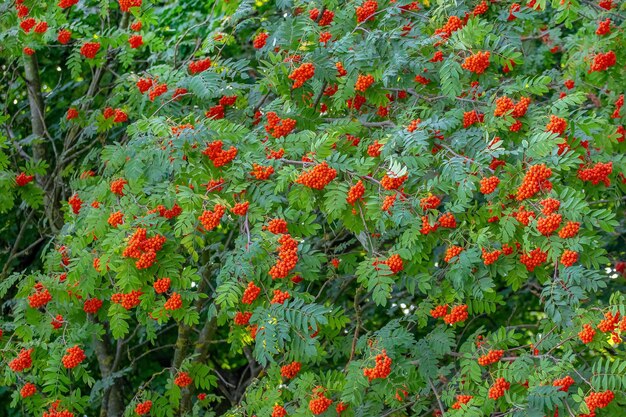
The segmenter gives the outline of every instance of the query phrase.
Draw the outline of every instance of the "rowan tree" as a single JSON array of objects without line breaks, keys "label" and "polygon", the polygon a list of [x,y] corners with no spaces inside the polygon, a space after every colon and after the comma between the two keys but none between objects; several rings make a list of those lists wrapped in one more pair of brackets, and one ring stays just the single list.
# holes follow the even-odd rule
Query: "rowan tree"
[{"label": "rowan tree", "polygon": [[0,5],[2,91],[0,146],[1,280],[0,350],[2,415],[47,417],[192,416],[422,416],[605,417],[621,415],[626,406],[626,355],[622,341],[626,328],[624,218],[626,179],[624,98],[626,3],[614,0],[446,1],[371,0],[183,1],[126,0],[18,0]]}]

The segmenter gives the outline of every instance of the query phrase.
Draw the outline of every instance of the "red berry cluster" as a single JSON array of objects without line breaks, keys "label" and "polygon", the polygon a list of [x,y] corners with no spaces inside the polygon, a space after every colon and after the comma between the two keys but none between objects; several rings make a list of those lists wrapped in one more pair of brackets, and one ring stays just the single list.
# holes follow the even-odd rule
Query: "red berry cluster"
[{"label": "red berry cluster", "polygon": [[580,223],[578,222],[570,221],[565,224],[565,225],[558,233],[559,237],[564,239],[574,237],[578,234],[580,227]]},{"label": "red berry cluster", "polygon": [[27,383],[21,388],[20,393],[21,397],[24,398],[30,397],[36,393],[36,386],[31,383]]},{"label": "red berry cluster", "polygon": [[392,272],[393,273],[395,274],[403,270],[403,261],[399,254],[394,254],[389,257],[385,262]]},{"label": "red berry cluster", "polygon": [[363,372],[364,376],[368,377],[370,382],[374,379],[378,378],[383,379],[387,378],[391,372],[391,368],[392,360],[387,355],[385,350],[383,348],[382,352],[375,357],[375,366],[372,368],[365,368]]},{"label": "red berry cluster", "polygon": [[51,324],[54,330],[55,329],[56,330],[62,327],[64,322],[64,319],[62,315],[59,314],[51,320]]},{"label": "red berry cluster", "polygon": [[562,221],[562,214],[554,213],[549,215],[539,218],[537,222],[537,229],[541,234],[545,236],[549,236],[553,234],[560,226]]},{"label": "red berry cluster", "polygon": [[383,144],[381,144],[377,141],[376,140],[373,144],[368,146],[368,148],[367,152],[370,157],[376,157],[380,156],[382,147],[383,147]]},{"label": "red berry cluster", "polygon": [[570,376],[568,375],[563,378],[559,379],[557,379],[553,382],[553,386],[558,387],[559,387],[559,391],[567,392],[571,386],[575,383],[574,379]]},{"label": "red berry cluster", "polygon": [[484,194],[489,194],[495,191],[500,182],[499,178],[495,176],[490,176],[492,177],[486,177],[480,180],[480,192]]},{"label": "red berry cluster", "polygon": [[587,406],[592,413],[598,408],[604,408],[614,400],[615,396],[612,390],[607,390],[603,392],[594,392],[590,393],[586,398],[585,396],[585,402]]},{"label": "red berry cluster", "polygon": [[149,101],[153,101],[158,97],[166,93],[168,90],[167,84],[163,83],[165,84],[153,84],[149,91]]},{"label": "red berry cluster", "polygon": [[238,312],[235,314],[234,321],[235,325],[243,326],[248,324],[253,313],[249,312]]},{"label": "red berry cluster", "polygon": [[606,53],[600,53],[594,56],[594,57],[589,70],[589,73],[597,71],[604,71],[613,66],[616,65],[616,55],[614,51],[610,51]]},{"label": "red berry cluster", "polygon": [[210,231],[219,225],[221,219],[225,212],[225,207],[219,204],[215,204],[213,211],[208,210],[204,210],[202,214],[198,218],[206,231]]},{"label": "red berry cluster", "polygon": [[463,248],[459,246],[453,245],[447,248],[445,253],[444,260],[445,262],[449,262],[454,258],[458,256],[463,250]]},{"label": "red berry cluster", "polygon": [[433,309],[430,310],[430,315],[434,318],[440,318],[446,316],[448,313],[449,307],[446,303],[445,305],[441,305],[437,306]]},{"label": "red berry cluster", "polygon": [[301,368],[301,363],[296,361],[293,362],[287,365],[282,366],[281,369],[281,376],[288,379],[292,379],[300,372]]},{"label": "red berry cluster", "polygon": [[319,38],[319,42],[325,44],[331,40],[332,36],[333,35],[329,32],[321,32]]},{"label": "red berry cluster", "polygon": [[595,33],[600,36],[608,34],[611,32],[611,22],[610,18],[608,18],[603,21],[600,21],[597,28]]},{"label": "red berry cluster", "polygon": [[260,49],[264,47],[269,36],[266,32],[262,32],[258,34],[257,34],[253,41],[253,47],[256,49]]},{"label": "red berry cluster", "polygon": [[107,221],[109,225],[115,228],[119,225],[123,224],[124,214],[120,211],[116,211],[118,212],[111,213]]},{"label": "red berry cluster", "polygon": [[154,81],[152,79],[146,78],[140,78],[136,83],[136,85],[139,90],[141,94],[143,94],[147,91],[154,85]]},{"label": "red berry cluster", "polygon": [[41,284],[39,283],[34,286],[36,292],[28,297],[30,307],[35,308],[39,308],[43,307],[52,301],[52,297],[49,291]]},{"label": "red berry cluster", "polygon": [[292,132],[296,125],[296,120],[288,118],[281,119],[273,112],[269,112],[266,114],[267,120],[267,124],[265,127],[266,132],[270,133],[274,138],[278,138],[286,136]]},{"label": "red berry cluster", "polygon": [[95,57],[100,48],[100,43],[96,42],[86,42],[81,46],[80,51],[80,52],[85,58],[92,59]]},{"label": "red berry cluster", "polygon": [[478,364],[481,366],[487,366],[494,363],[499,362],[502,357],[505,351],[501,350],[490,350],[487,354],[483,355],[478,358]]},{"label": "red berry cluster", "polygon": [[130,48],[134,49],[138,48],[143,45],[143,39],[141,35],[136,34],[131,36],[130,36],[128,40]]},{"label": "red berry cluster", "polygon": [[292,88],[293,89],[297,88],[302,86],[305,82],[313,77],[315,73],[315,68],[314,64],[310,63],[304,63],[299,67],[295,69],[289,74],[288,78],[294,81]]},{"label": "red berry cluster", "polygon": [[166,240],[164,236],[156,234],[152,238],[147,238],[147,230],[143,228],[137,228],[134,234],[130,238],[126,247],[122,254],[123,257],[128,257],[138,260],[134,263],[137,269],[145,269],[150,267],[156,259],[156,253],[162,249],[162,247]]},{"label": "red berry cluster", "polygon": [[164,306],[165,310],[174,311],[180,309],[182,306],[182,299],[179,293],[173,292],[169,299],[165,302]]},{"label": "red berry cluster", "polygon": [[278,248],[278,259],[275,265],[269,271],[270,276],[274,279],[284,278],[288,276],[290,272],[294,269],[298,261],[297,250],[298,245],[297,241],[288,234],[283,234],[278,241],[280,245]]},{"label": "red berry cluster", "polygon": [[528,271],[531,272],[538,266],[547,261],[547,256],[548,256],[546,252],[542,252],[540,248],[537,248],[528,253],[525,253],[520,256],[520,262],[525,265]]},{"label": "red berry cluster", "polygon": [[355,99],[348,99],[347,102],[347,107],[349,108],[353,108],[357,110],[360,110],[363,104],[367,101],[365,97],[359,94],[356,94],[354,98]]},{"label": "red berry cluster", "polygon": [[164,277],[157,280],[153,283],[153,287],[156,293],[161,294],[166,292],[169,290],[171,283],[171,279],[167,277]]},{"label": "red berry cluster", "polygon": [[473,396],[469,395],[457,395],[456,398],[456,402],[452,405],[451,409],[461,409],[461,406],[468,403],[472,398],[473,400]]},{"label": "red berry cluster", "polygon": [[594,337],[595,337],[596,331],[588,324],[584,324],[582,329],[578,334],[579,339],[585,344],[592,342]]},{"label": "red berry cluster", "polygon": [[371,19],[376,12],[378,8],[378,2],[374,0],[367,0],[360,6],[356,8],[356,12],[357,22],[360,23],[365,22]]},{"label": "red berry cluster", "polygon": [[548,180],[552,173],[551,169],[544,164],[537,165],[534,165],[529,168],[517,192],[516,200],[520,201],[532,197],[542,189],[549,189],[551,185]]},{"label": "red berry cluster", "polygon": [[490,387],[488,395],[490,399],[494,399],[495,400],[503,396],[505,392],[510,389],[510,383],[503,378],[497,378],[492,386]]},{"label": "red berry cluster", "polygon": [[171,219],[178,216],[182,213],[182,209],[176,202],[172,207],[171,209],[165,209],[167,208],[163,205],[158,205],[155,209],[148,212],[149,213],[158,212],[160,216],[165,218],[167,219]]},{"label": "red berry cluster", "polygon": [[135,408],[135,413],[139,415],[144,415],[150,412],[152,405],[152,401],[148,400],[137,404]]},{"label": "red berry cluster", "polygon": [[347,75],[347,72],[343,66],[344,65],[340,62],[337,62],[335,65],[338,72],[338,77],[341,77]]},{"label": "red berry cluster", "polygon": [[382,212],[388,211],[392,208],[396,200],[397,196],[398,195],[394,193],[393,195],[386,196],[381,207]]},{"label": "red berry cluster", "polygon": [[452,308],[450,312],[443,317],[444,322],[451,325],[456,323],[465,321],[468,317],[468,306],[465,304],[459,305]]},{"label": "red berry cluster", "polygon": [[497,261],[502,252],[501,250],[496,250],[489,252],[482,248],[482,255],[483,261],[486,266],[490,265]]},{"label": "red berry cluster", "polygon": [[231,210],[233,214],[240,216],[244,216],[247,212],[249,207],[249,203],[250,202],[246,201],[244,202],[235,204]]},{"label": "red berry cluster", "polygon": [[365,188],[362,181],[360,179],[355,185],[351,187],[348,193],[346,200],[350,205],[354,205],[357,201],[361,200],[365,192]]},{"label": "red berry cluster", "polygon": [[481,123],[484,121],[484,114],[480,114],[475,110],[471,110],[473,111],[466,112],[464,113],[463,118],[463,126],[464,128],[468,128],[474,124]]},{"label": "red berry cluster", "polygon": [[277,218],[269,221],[267,226],[263,228],[267,230],[271,233],[276,234],[284,234],[288,232],[287,226],[287,222],[283,219]]},{"label": "red berry cluster", "polygon": [[287,412],[285,408],[280,405],[276,404],[273,409],[271,416],[272,417],[283,417],[287,416]]},{"label": "red berry cluster", "polygon": [[245,304],[251,304],[255,301],[259,294],[260,294],[261,290],[259,287],[254,284],[254,282],[250,281],[247,286],[243,294],[241,302]]},{"label": "red berry cluster", "polygon": [[79,115],[79,113],[77,109],[75,108],[69,108],[66,114],[66,120],[72,120],[78,117]]},{"label": "red berry cluster", "polygon": [[440,216],[437,223],[442,227],[445,228],[456,228],[457,224],[453,214],[451,213],[445,213]]},{"label": "red berry cluster", "polygon": [[565,119],[559,117],[554,115],[550,115],[550,120],[545,129],[546,131],[555,133],[561,136],[565,131],[567,127],[567,123]]},{"label": "red berry cluster", "polygon": [[393,177],[388,174],[384,174],[386,175],[380,181],[382,187],[387,190],[394,190],[399,188],[408,178],[408,174],[398,177]]},{"label": "red berry cluster", "polygon": [[334,12],[327,9],[322,12],[321,18],[317,7],[309,11],[309,16],[312,20],[317,21],[319,26],[326,26],[331,24],[334,18]]},{"label": "red berry cluster", "polygon": [[297,183],[313,189],[321,190],[332,181],[336,176],[338,172],[334,169],[329,167],[327,163],[325,162],[317,165],[310,170],[302,172],[296,180]]},{"label": "red berry cluster", "polygon": [[179,372],[177,376],[174,381],[175,384],[180,387],[183,388],[188,386],[193,382],[192,379],[187,372]]},{"label": "red berry cluster", "polygon": [[604,315],[605,318],[598,324],[598,328],[601,332],[606,333],[613,332],[617,326],[620,320],[620,313],[618,312],[614,315],[610,312],[606,312]]},{"label": "red berry cluster", "polygon": [[290,295],[288,291],[283,292],[279,289],[275,289],[274,292],[273,298],[271,300],[271,304],[283,304],[286,300],[290,298]]},{"label": "red berry cluster", "polygon": [[23,349],[19,352],[18,356],[9,363],[9,368],[15,372],[20,372],[26,370],[32,366],[32,356],[33,348],[29,349]]},{"label": "red berry cluster", "polygon": [[111,182],[110,187],[111,192],[119,196],[123,196],[124,194],[123,190],[124,186],[128,183],[124,178],[120,178]]},{"label": "red berry cluster", "polygon": [[120,305],[127,310],[129,310],[139,305],[141,301],[139,297],[144,293],[138,290],[133,290],[129,293],[116,293],[112,295],[111,300],[112,302]]},{"label": "red berry cluster", "polygon": [[561,264],[565,266],[565,267],[569,267],[575,264],[578,260],[578,253],[574,251],[570,250],[564,250],[560,259]]},{"label": "red berry cluster", "polygon": [[141,7],[142,3],[142,0],[119,0],[119,4],[121,12],[130,12],[131,7]]},{"label": "red berry cluster", "polygon": [[579,169],[578,174],[578,178],[584,181],[588,181],[595,185],[600,184],[598,183],[603,182],[606,186],[610,186],[610,179],[607,177],[613,172],[613,166],[612,162],[605,163],[599,162],[593,166],[588,168],[584,168]]},{"label": "red berry cluster", "polygon": [[355,90],[361,92],[365,92],[375,81],[374,77],[371,75],[364,75],[360,74],[357,79],[355,86]]},{"label": "red berry cluster", "polygon": [[452,33],[462,28],[464,25],[463,21],[457,16],[449,16],[448,20],[444,26],[435,30],[435,35],[439,35],[441,38],[445,39],[449,38]]},{"label": "red berry cluster", "polygon": [[92,314],[96,314],[102,306],[103,304],[102,300],[101,300],[97,298],[91,298],[93,299],[88,299],[84,301],[83,309],[85,313]]},{"label": "red berry cluster", "polygon": [[210,68],[211,64],[211,62],[210,58],[206,58],[198,60],[195,61],[191,61],[188,65],[188,69],[190,74],[196,74],[201,73],[205,71]]},{"label": "red berry cluster", "polygon": [[233,145],[227,150],[223,150],[223,143],[220,139],[207,144],[206,149],[201,153],[209,157],[215,167],[220,167],[225,165],[232,161],[236,157],[237,153],[237,149]]},{"label": "red berry cluster", "polygon": [[22,172],[16,176],[15,180],[16,184],[18,187],[22,187],[33,181],[34,177],[33,175],[26,175],[26,174]]},{"label": "red berry cluster", "polygon": [[253,169],[250,175],[254,177],[258,180],[267,180],[274,172],[274,168],[271,166],[262,166],[255,163],[254,165],[253,163]]},{"label": "red berry cluster", "polygon": [[313,398],[309,402],[309,409],[314,415],[318,415],[322,414],[329,408],[333,401],[325,396],[322,390],[316,390],[313,394]]},{"label": "red berry cluster", "polygon": [[74,345],[76,346],[71,347],[66,350],[67,354],[62,357],[62,362],[65,368],[70,369],[74,368],[79,365],[82,361],[86,359],[84,352],[78,345]]},{"label": "red berry cluster", "polygon": [[484,51],[480,51],[466,58],[465,59],[461,67],[469,71],[477,74],[481,74],[489,67],[490,61],[490,51],[482,52]]}]

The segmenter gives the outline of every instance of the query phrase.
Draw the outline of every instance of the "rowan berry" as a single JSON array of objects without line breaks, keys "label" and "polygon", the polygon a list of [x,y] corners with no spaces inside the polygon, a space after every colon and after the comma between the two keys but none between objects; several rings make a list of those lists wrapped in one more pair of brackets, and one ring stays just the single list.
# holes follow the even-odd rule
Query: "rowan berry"
[{"label": "rowan berry", "polygon": [[355,185],[351,187],[348,193],[346,200],[350,205],[354,205],[357,201],[361,200],[365,192],[365,188],[362,181],[360,179]]},{"label": "rowan berry", "polygon": [[451,409],[461,409],[461,406],[468,403],[472,398],[473,400],[473,396],[469,395],[457,395],[456,398],[456,402],[452,405]]},{"label": "rowan berry", "polygon": [[387,355],[385,350],[383,348],[382,352],[375,357],[375,366],[372,368],[365,368],[363,372],[366,377],[371,381],[378,378],[383,379],[387,378],[391,372],[392,360]]},{"label": "rowan berry", "polygon": [[36,292],[28,297],[29,302],[29,306],[33,308],[40,308],[46,306],[51,300],[52,302],[52,297],[49,291],[41,284],[37,284],[34,288],[35,288]]},{"label": "rowan berry", "polygon": [[130,12],[130,8],[135,7],[141,7],[142,3],[142,0],[118,0],[119,2],[120,10],[123,12]]},{"label": "rowan berry", "polygon": [[87,42],[82,45],[80,49],[80,53],[86,58],[88,59],[92,59],[95,57],[99,50],[101,45],[97,42]]},{"label": "rowan berry", "polygon": [[609,333],[614,331],[618,324],[620,320],[620,313],[618,312],[614,315],[610,312],[606,312],[604,315],[605,318],[598,324],[598,330],[604,333]]},{"label": "rowan berry", "polygon": [[327,163],[325,162],[317,165],[310,170],[302,172],[295,182],[310,188],[320,190],[324,188],[336,177],[337,173],[335,169],[329,167]]},{"label": "rowan berry", "polygon": [[456,31],[460,29],[464,26],[464,22],[457,16],[449,16],[448,20],[444,26],[435,30],[435,35],[439,35],[443,40],[448,39],[451,34]]},{"label": "rowan berry", "polygon": [[268,112],[266,115],[268,123],[265,127],[266,132],[270,133],[274,138],[278,138],[283,137],[288,135],[292,132],[296,125],[296,121],[289,118],[281,119],[273,112]]},{"label": "rowan berry", "polygon": [[499,184],[500,183],[500,179],[499,178],[495,176],[490,176],[492,177],[486,177],[480,180],[480,192],[484,194],[489,194],[493,193]]},{"label": "rowan berry", "polygon": [[610,51],[606,53],[599,53],[595,55],[591,64],[590,68],[588,72],[590,73],[598,71],[604,71],[613,66],[616,65],[616,55],[614,51]]},{"label": "rowan berry", "polygon": [[175,384],[180,387],[183,388],[188,386],[193,382],[192,379],[187,372],[179,372],[177,376],[174,381]]},{"label": "rowan berry", "polygon": [[203,212],[198,218],[206,231],[210,231],[217,227],[220,223],[221,219],[225,213],[225,207],[219,204],[215,204],[213,211],[205,210]]},{"label": "rowan berry", "polygon": [[360,6],[356,7],[356,11],[357,23],[362,23],[372,19],[373,16],[376,12],[378,8],[378,2],[374,0],[367,0]]},{"label": "rowan berry", "polygon": [[525,253],[520,256],[520,262],[526,266],[526,268],[529,272],[533,272],[535,268],[543,263],[547,260],[547,253],[540,250],[540,248],[537,248],[528,253]]},{"label": "rowan berry", "polygon": [[494,363],[499,362],[502,357],[505,351],[501,350],[490,350],[487,354],[483,355],[478,358],[478,364],[481,366],[487,366]]},{"label": "rowan berry", "polygon": [[130,25],[130,29],[133,31],[137,32],[141,30],[142,28],[142,22],[138,20],[137,20]]},{"label": "rowan berry", "polygon": [[149,90],[153,87],[154,83],[155,82],[151,79],[147,78],[140,78],[136,83],[136,85],[140,92],[142,94]]},{"label": "rowan berry", "polygon": [[484,0],[476,6],[475,7],[472,13],[474,16],[478,16],[483,14],[487,12],[489,7],[487,2]]},{"label": "rowan berry", "polygon": [[463,118],[463,126],[464,128],[468,128],[474,124],[481,123],[483,122],[484,118],[484,114],[480,114],[475,110],[471,110],[473,111],[466,112],[464,113]]},{"label": "rowan berry", "polygon": [[46,32],[48,28],[48,26],[47,22],[43,21],[41,21],[37,23],[34,28],[34,32],[37,33],[42,34]]},{"label": "rowan berry", "polygon": [[494,116],[498,117],[503,116],[514,109],[515,107],[513,100],[506,96],[502,96],[504,97],[497,98],[495,104],[496,102],[496,107],[494,111]]},{"label": "rowan berry", "polygon": [[334,12],[328,9],[324,10],[321,16],[319,14],[319,9],[315,8],[309,11],[309,16],[311,20],[318,21],[318,26],[326,26],[331,24],[334,18]]},{"label": "rowan berry", "polygon": [[578,253],[574,251],[569,250],[565,250],[562,255],[560,259],[561,264],[565,266],[565,267],[569,267],[575,264],[578,260]]},{"label": "rowan berry", "polygon": [[36,386],[31,383],[27,383],[21,388],[20,393],[21,397],[24,398],[30,397],[36,393]]},{"label": "rowan berry", "polygon": [[606,163],[598,162],[593,166],[586,168],[580,168],[578,172],[578,178],[584,181],[588,181],[595,185],[600,184],[598,183],[603,182],[606,186],[610,186],[610,179],[607,177],[613,172],[613,163],[611,162]]},{"label": "rowan berry", "polygon": [[383,147],[383,144],[381,144],[377,141],[376,140],[373,144],[368,146],[368,148],[367,152],[370,157],[376,157],[380,156],[382,147]]},{"label": "rowan berry", "polygon": [[275,288],[273,297],[271,301],[270,300],[271,304],[283,304],[286,300],[290,298],[290,294],[287,291],[283,292],[280,290],[276,289]]},{"label": "rowan berry", "polygon": [[325,396],[323,392],[317,392],[309,402],[309,408],[313,415],[318,415],[322,414],[329,408],[333,401]]},{"label": "rowan berry", "polygon": [[137,306],[141,303],[140,297],[142,294],[142,292],[137,290],[133,290],[129,293],[116,293],[112,295],[111,300],[112,302],[120,305],[127,310],[129,310]]},{"label": "rowan berry", "polygon": [[420,231],[420,233],[424,235],[428,235],[429,233],[434,232],[438,229],[439,225],[439,223],[435,223],[435,224],[431,226],[429,222],[429,220],[427,216],[423,216],[421,217],[422,225]]},{"label": "rowan berry", "polygon": [[289,74],[288,78],[294,81],[292,88],[293,89],[301,87],[305,82],[313,77],[315,73],[315,66],[311,63],[304,63],[299,67],[295,69]]},{"label": "rowan berry", "polygon": [[243,326],[248,324],[253,313],[249,312],[237,312],[234,317],[234,321],[235,325]]},{"label": "rowan berry", "polygon": [[355,86],[355,91],[365,92],[375,81],[374,77],[371,75],[362,75],[360,74],[357,79]]},{"label": "rowan berry", "polygon": [[353,108],[356,110],[360,110],[363,104],[367,101],[365,97],[359,94],[356,94],[354,98],[355,99],[349,99],[345,102],[347,102],[347,107],[349,108]]},{"label": "rowan berry", "polygon": [[485,265],[487,266],[492,264],[497,261],[502,252],[503,251],[497,250],[496,250],[489,252],[482,248],[482,257]]},{"label": "rowan berry", "polygon": [[77,345],[71,347],[66,350],[67,354],[62,357],[62,362],[65,368],[70,369],[74,368],[80,364],[86,357],[83,350]]},{"label": "rowan berry", "polygon": [[251,304],[255,301],[259,294],[260,294],[261,290],[259,287],[254,284],[254,282],[250,281],[243,294],[241,302],[245,304]]},{"label": "rowan berry", "polygon": [[60,315],[58,315],[52,319],[51,324],[54,330],[61,328],[63,326],[64,320],[63,316],[59,314]]},{"label": "rowan berry", "polygon": [[275,405],[272,412],[271,417],[283,417],[287,416],[287,412],[285,408],[277,404],[278,405]]},{"label": "rowan berry", "polygon": [[490,51],[482,52],[484,51],[480,51],[466,58],[465,59],[462,65],[462,68],[475,73],[479,75],[483,73],[489,67],[490,61]]},{"label": "rowan berry", "polygon": [[530,98],[524,97],[522,97],[514,107],[513,109],[512,116],[516,118],[518,118],[523,117],[526,113],[528,109],[529,105],[531,101]]},{"label": "rowan berry", "polygon": [[431,80],[419,74],[415,76],[414,80],[420,84],[424,85],[428,85],[431,81]]},{"label": "rowan berry", "polygon": [[437,306],[433,309],[430,310],[430,315],[434,318],[440,318],[446,316],[448,313],[449,308],[448,304],[444,304],[446,305],[441,305]]},{"label": "rowan berry", "polygon": [[97,314],[97,313],[102,306],[103,304],[102,300],[95,298],[91,298],[93,299],[88,299],[84,301],[83,309],[86,313],[91,314]]},{"label": "rowan berry", "polygon": [[120,211],[116,211],[118,212],[111,213],[107,221],[109,225],[113,227],[113,228],[117,228],[117,226],[123,224],[123,220],[124,216],[122,212]]},{"label": "rowan berry", "polygon": [[168,87],[167,84],[158,84],[154,83],[156,84],[152,84],[152,86],[149,90],[149,101],[153,101],[158,97],[164,94],[168,91]]},{"label": "rowan berry", "polygon": [[203,72],[210,68],[211,64],[211,62],[210,58],[203,58],[205,59],[201,59],[189,62],[188,66],[188,70],[190,74],[195,75],[193,74],[198,74]]},{"label": "rowan berry", "polygon": [[247,201],[244,202],[235,204],[231,210],[233,214],[240,216],[243,216],[247,213],[250,203]]},{"label": "rowan berry", "polygon": [[15,178],[16,185],[19,187],[22,187],[33,181],[34,177],[33,175],[26,175],[25,173],[21,172]]},{"label": "rowan berry", "polygon": [[463,248],[458,246],[453,245],[448,247],[445,253],[444,261],[446,262],[450,262],[453,258],[457,257],[463,250]]},{"label": "rowan berry", "polygon": [[20,4],[16,2],[16,4],[15,6],[17,11],[17,15],[18,19],[22,19],[26,17],[29,13],[30,12],[28,7],[22,4]]},{"label": "rowan berry", "polygon": [[541,234],[545,236],[549,236],[553,234],[560,226],[562,221],[562,214],[554,213],[549,215],[539,218],[537,222],[537,229]]},{"label": "rowan berry", "polygon": [[607,390],[603,392],[594,392],[590,393],[586,398],[585,396],[585,402],[590,411],[593,412],[598,408],[604,408],[608,406],[612,402],[615,396],[612,390]]},{"label": "rowan berry", "polygon": [[133,35],[129,37],[128,42],[131,49],[135,49],[138,48],[143,45],[143,39],[141,35]]},{"label": "rowan berry", "polygon": [[25,33],[29,33],[36,24],[36,20],[33,17],[22,20],[20,23],[20,26]]},{"label": "rowan berry", "polygon": [[394,254],[389,257],[385,262],[385,263],[389,268],[392,272],[394,274],[395,274],[403,270],[403,261],[401,257],[397,254]]},{"label": "rowan berry", "polygon": [[119,196],[124,196],[124,194],[123,190],[124,186],[128,184],[128,183],[124,178],[120,178],[111,182],[110,187],[111,192]]},{"label": "rowan berry", "polygon": [[489,398],[496,400],[504,395],[505,391],[510,390],[510,383],[503,378],[497,378],[494,383],[489,390]]},{"label": "rowan berry", "polygon": [[301,363],[296,361],[293,362],[287,365],[282,366],[281,369],[281,376],[285,377],[287,379],[292,379],[300,372],[301,368]]},{"label": "rowan berry", "polygon": [[457,225],[456,220],[453,214],[451,213],[443,213],[438,220],[439,227],[440,226],[444,228],[456,228]]},{"label": "rowan berry", "polygon": [[135,413],[139,415],[144,415],[149,413],[151,409],[152,405],[152,401],[148,400],[137,404],[135,408]]},{"label": "rowan berry", "polygon": [[9,368],[15,372],[20,372],[26,370],[32,366],[32,356],[33,348],[28,349],[21,349],[16,358],[9,362]]},{"label": "rowan berry", "polygon": [[452,308],[450,312],[443,317],[444,322],[451,325],[456,323],[465,321],[468,317],[468,310],[467,312],[468,306],[465,304],[461,305],[458,305]]},{"label": "rowan berry", "polygon": [[175,311],[176,310],[180,309],[182,306],[182,299],[179,293],[173,292],[169,299],[165,302],[164,306],[165,310]]},{"label": "rowan berry", "polygon": [[254,37],[253,43],[253,47],[256,49],[260,49],[264,47],[269,36],[266,32],[262,32],[258,34]]},{"label": "rowan berry", "polygon": [[335,409],[338,415],[339,415],[348,408],[348,405],[342,402],[339,402],[336,407]]},{"label": "rowan berry", "polygon": [[385,176],[381,179],[380,183],[383,188],[387,190],[394,190],[399,188],[408,178],[408,173],[403,176],[395,177],[397,176],[390,176],[389,174],[385,174]]},{"label": "rowan berry", "polygon": [[594,337],[595,337],[596,331],[588,324],[583,324],[583,328],[578,334],[579,339],[585,344],[592,342]]},{"label": "rowan berry", "polygon": [[543,188],[547,188],[548,179],[552,173],[551,169],[544,164],[540,164],[531,166],[526,173],[517,193],[516,199],[519,201],[532,197]]},{"label": "rowan berry", "polygon": [[287,227],[287,222],[283,219],[277,218],[269,221],[267,227],[266,225],[266,229],[270,232],[274,234],[284,234],[288,232]]},{"label": "rowan berry", "polygon": [[568,392],[570,386],[574,384],[575,383],[574,379],[570,376],[568,375],[563,378],[559,379],[557,379],[553,382],[553,386],[558,387],[559,387],[559,391]]}]

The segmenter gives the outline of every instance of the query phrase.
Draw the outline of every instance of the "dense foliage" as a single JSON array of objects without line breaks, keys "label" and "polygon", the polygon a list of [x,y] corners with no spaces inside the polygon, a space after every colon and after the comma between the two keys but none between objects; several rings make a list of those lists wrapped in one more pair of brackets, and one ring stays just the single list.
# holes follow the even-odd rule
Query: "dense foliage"
[{"label": "dense foliage", "polygon": [[2,415],[48,417],[101,416],[313,416],[620,416],[626,408],[626,354],[622,341],[626,328],[624,285],[625,118],[624,104],[626,3],[614,0],[446,1],[369,0],[185,1],[121,0],[17,0],[0,4],[0,63],[2,67],[0,154],[1,372]]}]

